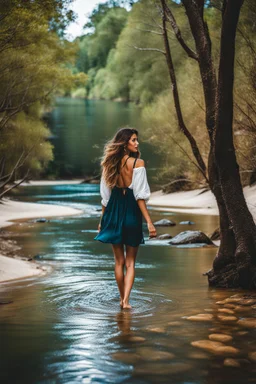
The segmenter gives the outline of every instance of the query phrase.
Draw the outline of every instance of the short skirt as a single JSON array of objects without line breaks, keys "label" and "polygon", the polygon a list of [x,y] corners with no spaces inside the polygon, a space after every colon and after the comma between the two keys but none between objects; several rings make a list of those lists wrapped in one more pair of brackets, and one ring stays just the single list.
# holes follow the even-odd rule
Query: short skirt
[{"label": "short skirt", "polygon": [[119,244],[124,244],[136,247],[141,244],[145,244],[142,228],[142,214],[134,195],[132,189],[128,187],[124,188],[120,188],[115,186],[112,190],[109,200],[104,212],[101,222],[101,229],[97,236],[94,239],[104,243]]}]

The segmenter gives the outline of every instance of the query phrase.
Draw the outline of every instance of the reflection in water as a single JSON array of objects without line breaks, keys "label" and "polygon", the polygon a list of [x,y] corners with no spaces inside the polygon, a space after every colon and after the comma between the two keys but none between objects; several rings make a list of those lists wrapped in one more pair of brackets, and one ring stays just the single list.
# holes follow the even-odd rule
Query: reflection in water
[{"label": "reflection in water", "polygon": [[[247,355],[256,351],[254,329],[240,325],[236,320],[245,317],[256,318],[253,307],[225,301],[226,298],[236,294],[235,290],[220,290],[208,288],[207,280],[202,274],[211,267],[216,248],[201,248],[189,249],[172,247],[166,243],[156,245],[149,241],[140,247],[137,259],[135,284],[131,297],[132,310],[120,311],[119,296],[114,276],[114,262],[110,246],[93,241],[99,216],[99,186],[84,185],[84,195],[79,185],[77,197],[72,197],[72,204],[84,208],[84,213],[79,216],[63,218],[53,218],[45,223],[24,222],[11,228],[14,233],[18,231],[26,256],[35,256],[39,263],[53,266],[53,272],[42,278],[2,284],[0,294],[1,298],[14,302],[0,307],[0,334],[2,351],[0,377],[3,383],[41,383],[146,383],[239,384],[255,381],[255,366]],[[191,220],[195,222],[194,228],[209,233],[217,226],[217,217],[175,214],[171,218],[177,222],[176,226],[159,230],[173,235],[188,228],[177,224],[183,220]],[[57,202],[69,204],[70,186],[52,187],[33,187],[21,190],[20,195],[31,194],[31,200],[52,201],[54,194],[62,195]],[[217,334],[233,337],[222,343],[228,347],[227,352],[212,350]],[[153,221],[166,217],[164,212],[152,211]],[[191,344],[203,340],[207,347],[202,349]],[[234,360],[238,367],[229,367],[230,359]],[[235,377],[229,374],[235,370]]]},{"label": "reflection in water", "polygon": [[116,315],[116,319],[119,330],[122,337],[123,338],[127,337],[128,338],[132,335],[131,328],[131,324],[132,312],[128,310],[122,310]]}]

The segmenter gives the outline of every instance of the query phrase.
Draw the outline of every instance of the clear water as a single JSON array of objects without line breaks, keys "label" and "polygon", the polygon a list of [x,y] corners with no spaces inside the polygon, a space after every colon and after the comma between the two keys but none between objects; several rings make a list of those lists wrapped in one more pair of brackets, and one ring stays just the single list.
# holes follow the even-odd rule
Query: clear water
[{"label": "clear water", "polygon": [[127,126],[136,128],[139,132],[140,150],[143,158],[146,162],[150,180],[155,172],[156,167],[159,169],[163,164],[161,157],[156,149],[151,144],[147,142],[146,128],[143,124],[139,107],[131,103],[106,101],[102,100],[89,100],[66,98],[57,98],[55,107],[46,118],[48,124],[51,130],[52,134],[50,139],[54,146],[54,162],[49,165],[48,173],[52,173],[60,178],[75,177],[82,177],[99,173],[99,165],[105,143],[111,138],[118,129]]},{"label": "clear water", "polygon": [[[113,273],[113,258],[110,246],[94,241],[99,215],[99,185],[63,185],[47,187],[23,187],[16,196],[23,200],[69,205],[83,210],[83,215],[51,219],[46,223],[36,223],[28,219],[8,228],[14,235],[18,233],[25,255],[35,257],[40,264],[52,266],[53,272],[43,277],[1,284],[0,298],[14,300],[11,304],[0,306],[0,339],[1,343],[0,376],[1,383],[43,384],[64,383],[136,383],[213,384],[256,383],[256,366],[248,361],[248,352],[256,350],[255,331],[230,324],[222,323],[217,317],[218,306],[216,302],[238,292],[213,289],[208,287],[207,278],[201,275],[210,269],[217,248],[181,248],[173,247],[164,242],[147,241],[139,250],[136,267],[136,278],[131,297],[132,311],[121,311],[119,307],[119,297]],[[233,340],[226,344],[239,348],[239,355],[235,358],[244,359],[240,368],[224,367],[223,362],[230,355],[217,356],[193,347],[190,343],[197,340],[207,339],[210,333],[225,332],[233,335]],[[153,220],[169,217],[177,223],[175,227],[159,229],[158,233],[169,233],[173,235],[187,229],[199,229],[208,234],[217,227],[217,217],[162,212],[151,209]],[[209,322],[190,322],[186,317],[198,313],[212,313],[214,318]],[[178,225],[181,220],[191,220],[195,222],[194,226]],[[246,316],[251,317],[255,316],[252,309]],[[249,331],[242,336],[239,331]],[[238,317],[244,317],[245,313],[239,313]]]}]

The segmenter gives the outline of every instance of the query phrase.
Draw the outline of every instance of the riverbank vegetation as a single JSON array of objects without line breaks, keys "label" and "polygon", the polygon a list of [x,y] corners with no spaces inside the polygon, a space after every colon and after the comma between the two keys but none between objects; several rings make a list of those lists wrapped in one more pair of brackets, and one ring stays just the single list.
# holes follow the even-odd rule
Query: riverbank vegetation
[{"label": "riverbank vegetation", "polygon": [[43,119],[43,114],[51,105],[56,94],[64,94],[74,88],[85,84],[87,76],[83,73],[74,74],[70,68],[74,63],[74,59],[78,48],[76,43],[71,43],[65,40],[64,35],[65,28],[74,17],[73,13],[68,8],[70,0],[25,1],[14,0],[8,1],[1,1],[0,8],[0,50],[1,54],[0,73],[0,198],[16,185],[15,181],[37,176],[53,158],[52,146],[49,141],[50,132]]},{"label": "riverbank vegetation", "polygon": [[[140,0],[135,3],[129,11],[122,7],[122,2],[110,1],[96,7],[87,26],[91,30],[78,39],[80,48],[76,64],[77,69],[88,74],[88,81],[85,88],[78,94],[94,99],[122,100],[137,103],[142,110],[143,122],[142,135],[165,156],[165,165],[157,177],[162,180],[166,192],[181,188],[187,189],[208,185],[195,163],[190,146],[179,129],[176,115],[171,83],[165,58],[160,7],[161,2],[155,2],[151,0]],[[236,46],[234,104],[234,138],[243,186],[254,182],[256,173],[255,142],[256,107],[255,102],[255,27],[254,22],[256,12],[254,2],[247,0],[242,7],[236,39]],[[179,43],[169,23],[168,30],[168,37],[172,53],[173,65],[175,69],[183,117],[200,148],[204,162],[207,166],[210,145],[205,127],[205,109],[204,92],[197,63],[189,58]],[[219,48],[222,16],[220,9],[220,2],[210,1],[204,11],[204,18],[209,30],[212,47],[213,66],[217,67],[220,53]],[[168,4],[171,8],[186,44],[194,49],[194,42],[183,5],[170,0]]]}]

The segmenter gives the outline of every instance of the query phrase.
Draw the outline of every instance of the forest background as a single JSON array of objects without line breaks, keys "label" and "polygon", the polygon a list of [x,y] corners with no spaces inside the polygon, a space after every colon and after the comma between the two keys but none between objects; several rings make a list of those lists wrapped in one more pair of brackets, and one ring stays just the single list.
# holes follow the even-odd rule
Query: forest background
[{"label": "forest background", "polygon": [[[85,34],[70,42],[65,39],[65,28],[76,16],[69,10],[70,0],[48,0],[46,1],[1,1],[0,48],[1,54],[0,75],[0,126],[1,196],[6,190],[5,186],[11,181],[28,177],[38,177],[53,159],[52,146],[48,140],[51,134],[44,121],[44,114],[51,106],[56,95],[66,95],[91,99],[102,99],[135,103],[141,108],[144,129],[141,133],[142,139],[149,142],[162,154],[164,161],[162,172],[157,175],[165,185],[165,191],[170,191],[174,188],[190,189],[205,186],[205,181],[195,164],[190,146],[179,129],[172,94],[172,88],[164,55],[164,43],[161,30],[161,14],[157,1],[150,0],[130,1],[109,1],[99,5],[93,10],[85,27]],[[236,45],[234,104],[234,141],[243,185],[252,184],[256,178],[256,143],[255,132],[256,124],[256,65],[255,34],[256,6],[253,0],[246,0],[242,8],[237,32]],[[189,59],[170,29],[169,38],[177,80],[184,120],[195,139],[206,164],[208,160],[209,141],[205,123],[205,110],[203,90],[197,63]],[[218,1],[209,1],[204,14],[208,25],[212,43],[213,59],[217,65],[219,58],[219,51],[221,27],[221,13],[218,7]],[[168,1],[186,42],[193,48],[194,44],[184,8],[179,2]],[[179,181],[174,187],[174,180]]]}]

